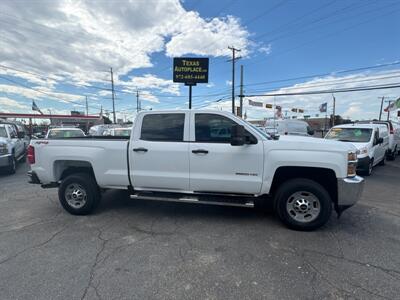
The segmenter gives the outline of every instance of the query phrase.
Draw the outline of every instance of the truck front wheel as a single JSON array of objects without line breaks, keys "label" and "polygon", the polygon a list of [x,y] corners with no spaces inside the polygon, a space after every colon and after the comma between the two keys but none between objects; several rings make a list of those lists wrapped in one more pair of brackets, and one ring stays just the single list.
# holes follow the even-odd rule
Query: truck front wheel
[{"label": "truck front wheel", "polygon": [[62,181],[58,191],[59,199],[61,204],[65,210],[74,215],[86,215],[92,213],[100,202],[100,193],[96,182],[92,176],[88,174],[84,173],[76,173],[68,176]]},{"label": "truck front wheel", "polygon": [[287,226],[292,229],[304,231],[310,231],[318,228],[324,225],[330,218],[332,211],[332,202],[329,193],[318,183],[309,179],[298,178],[296,179],[292,179],[282,184],[277,190],[275,198],[275,208],[278,215],[282,222]]}]

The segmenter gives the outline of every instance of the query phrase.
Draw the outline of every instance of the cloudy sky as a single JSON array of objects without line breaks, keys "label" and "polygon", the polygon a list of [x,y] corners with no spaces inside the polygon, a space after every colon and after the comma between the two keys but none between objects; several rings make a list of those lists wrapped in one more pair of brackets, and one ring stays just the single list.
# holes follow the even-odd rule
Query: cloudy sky
[{"label": "cloudy sky", "polygon": [[[231,81],[230,46],[240,49],[241,59],[237,61],[237,75],[240,65],[244,65],[244,89],[246,95],[259,95],[245,99],[245,109],[249,120],[272,116],[272,110],[250,107],[247,99],[280,105],[291,115],[290,108],[303,108],[307,115],[315,116],[321,103],[328,102],[328,109],[332,107],[332,94],[280,96],[272,97],[263,95],[400,84],[400,27],[398,23],[400,16],[400,2],[396,0],[309,0],[305,1],[283,0],[254,1],[234,0],[129,0],[58,0],[33,0],[29,1],[3,0],[0,4],[0,112],[31,112],[32,99],[45,112],[64,113],[74,110],[85,110],[85,96],[89,97],[89,114],[99,114],[101,106],[106,111],[112,111],[110,69],[113,68],[116,93],[116,109],[119,117],[133,118],[136,107],[136,93],[138,89],[143,109],[174,109],[187,107],[187,87],[172,82],[172,58],[182,56],[201,56],[210,57],[209,83],[194,87],[193,108],[213,108],[230,110]],[[389,100],[400,97],[400,88],[391,88],[349,93],[335,93],[338,114],[356,119],[378,118],[381,96]],[[239,75],[235,84],[238,93]]]}]

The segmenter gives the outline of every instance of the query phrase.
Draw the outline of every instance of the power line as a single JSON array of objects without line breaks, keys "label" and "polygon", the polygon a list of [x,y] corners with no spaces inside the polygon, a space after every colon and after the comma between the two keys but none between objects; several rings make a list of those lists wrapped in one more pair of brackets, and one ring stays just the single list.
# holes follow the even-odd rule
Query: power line
[{"label": "power line", "polygon": [[[352,79],[342,80],[338,79],[337,81],[333,80],[324,82],[325,83],[317,84],[310,84],[306,86],[282,86],[274,87],[274,89],[300,89],[298,88],[305,89],[309,89],[309,88],[329,86],[341,84],[347,84],[364,82],[371,81],[375,81],[385,79],[398,78],[400,77],[400,73],[397,74],[399,75],[388,76],[384,76],[372,78],[356,80]],[[257,92],[261,90],[259,90],[253,90],[253,92]]]},{"label": "power line", "polygon": [[398,88],[400,87],[400,83],[392,83],[394,84],[386,85],[376,85],[360,87],[352,88],[335,89],[325,90],[321,90],[304,92],[282,93],[273,93],[263,94],[243,95],[246,97],[260,97],[281,96],[287,96],[308,95],[334,93],[352,92],[363,91],[374,90],[387,89],[394,88]]},{"label": "power line", "polygon": [[[0,78],[2,79],[10,82],[21,86],[23,87],[34,91],[48,96],[48,97],[58,99],[64,102],[70,103],[82,106],[85,106],[81,103],[79,103],[74,101],[68,100],[55,96],[51,94],[34,88],[19,82],[13,80],[2,76],[0,74]],[[75,95],[71,94],[71,95],[75,96],[79,96],[77,95]]]},{"label": "power line", "polygon": [[[285,51],[281,52],[279,52],[270,56],[268,56],[268,59],[284,54],[308,45],[320,40],[322,40],[338,34],[352,29],[356,27],[376,20],[376,19],[384,17],[392,14],[400,10],[398,9],[396,10],[391,10],[390,12],[378,15],[373,18],[368,19],[362,22],[357,23],[337,31],[333,32],[330,34],[321,36],[315,39],[310,40],[295,47],[290,48]],[[260,60],[256,60],[248,64],[247,65],[247,66],[262,62],[263,60],[265,63],[266,59],[264,58]]]},{"label": "power line", "polygon": [[275,83],[292,81],[297,80],[307,79],[311,78],[327,76],[334,74],[342,74],[360,71],[369,70],[380,68],[388,67],[391,66],[400,65],[400,60],[399,60],[389,63],[376,65],[372,66],[368,66],[350,69],[339,71],[333,71],[328,73],[322,73],[297,77],[288,78],[269,81],[260,82],[245,84],[246,87],[251,86],[261,85]]}]

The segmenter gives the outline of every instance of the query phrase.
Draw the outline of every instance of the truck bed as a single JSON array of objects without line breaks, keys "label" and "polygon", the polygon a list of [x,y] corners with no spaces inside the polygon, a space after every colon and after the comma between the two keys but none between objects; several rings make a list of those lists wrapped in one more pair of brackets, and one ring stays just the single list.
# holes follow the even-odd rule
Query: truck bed
[{"label": "truck bed", "polygon": [[35,170],[42,183],[50,183],[59,180],[66,165],[71,164],[76,165],[77,163],[83,167],[92,167],[95,175],[96,180],[99,186],[110,188],[125,188],[129,185],[128,172],[128,164],[127,151],[129,142],[129,138],[109,136],[89,136],[87,137],[56,139],[36,140],[31,142],[35,148],[36,161],[41,163]]}]

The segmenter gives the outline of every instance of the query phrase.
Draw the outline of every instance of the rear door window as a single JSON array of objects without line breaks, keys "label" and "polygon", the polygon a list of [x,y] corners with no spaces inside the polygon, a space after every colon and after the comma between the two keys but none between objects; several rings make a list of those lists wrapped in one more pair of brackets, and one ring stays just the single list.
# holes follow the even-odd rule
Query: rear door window
[{"label": "rear door window", "polygon": [[183,141],[184,133],[184,128],[185,114],[181,113],[175,113],[171,114],[149,114],[144,116],[142,121],[141,134],[140,139],[148,141],[175,142],[179,142]]}]

